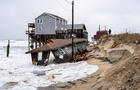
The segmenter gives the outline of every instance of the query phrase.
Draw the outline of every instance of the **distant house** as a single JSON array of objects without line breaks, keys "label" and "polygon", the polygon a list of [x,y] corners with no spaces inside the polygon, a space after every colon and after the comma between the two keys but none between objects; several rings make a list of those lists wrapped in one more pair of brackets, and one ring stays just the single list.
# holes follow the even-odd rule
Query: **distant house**
[{"label": "distant house", "polygon": [[[85,24],[74,24],[74,32],[73,32],[76,36],[76,38],[86,38],[87,40],[88,36],[88,32],[87,32]],[[71,37],[70,34],[71,36],[72,26],[73,25],[69,24],[67,26],[67,33],[69,36],[70,37]]]},{"label": "distant house", "polygon": [[36,18],[35,19],[35,34],[38,35],[55,35],[57,31],[66,31],[67,20],[58,16],[48,13],[44,13],[42,14]]},{"label": "distant house", "polygon": [[94,40],[99,40],[102,36],[107,35],[108,35],[108,31],[106,30],[100,30],[96,32],[96,35],[94,35]]}]

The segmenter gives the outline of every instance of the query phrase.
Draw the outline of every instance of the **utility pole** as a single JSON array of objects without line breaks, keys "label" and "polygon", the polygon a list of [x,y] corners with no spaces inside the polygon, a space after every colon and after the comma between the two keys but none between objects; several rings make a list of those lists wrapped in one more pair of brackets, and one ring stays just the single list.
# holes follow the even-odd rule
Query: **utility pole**
[{"label": "utility pole", "polygon": [[105,25],[105,29],[106,31],[106,27]]},{"label": "utility pole", "polygon": [[128,33],[128,29],[126,27],[126,33]]},{"label": "utility pole", "polygon": [[99,32],[101,29],[100,28],[100,24],[99,27]]},{"label": "utility pole", "polygon": [[71,33],[72,31],[71,37],[72,35],[72,59],[74,62],[74,32],[73,34],[74,30],[74,0],[72,2],[72,30]]}]

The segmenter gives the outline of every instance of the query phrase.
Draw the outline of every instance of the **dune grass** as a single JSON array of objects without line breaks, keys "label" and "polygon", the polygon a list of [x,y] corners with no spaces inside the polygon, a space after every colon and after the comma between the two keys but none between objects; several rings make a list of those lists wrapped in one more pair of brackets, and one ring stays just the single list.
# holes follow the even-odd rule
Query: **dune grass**
[{"label": "dune grass", "polygon": [[109,35],[101,37],[107,40],[112,37],[115,41],[116,44],[140,44],[140,34],[136,33],[123,33],[121,34]]}]

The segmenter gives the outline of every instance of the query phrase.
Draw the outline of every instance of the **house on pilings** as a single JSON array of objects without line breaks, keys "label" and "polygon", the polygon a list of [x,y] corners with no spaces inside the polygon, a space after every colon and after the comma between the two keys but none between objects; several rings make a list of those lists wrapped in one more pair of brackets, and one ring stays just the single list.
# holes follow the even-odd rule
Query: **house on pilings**
[{"label": "house on pilings", "polygon": [[[46,12],[35,18],[35,23],[29,23],[28,26],[28,31],[26,31],[26,34],[28,34],[29,47],[29,51],[26,53],[30,53],[32,58],[32,63],[36,65],[47,65],[48,63],[50,52],[51,51],[52,51],[56,59],[55,58],[55,62],[63,62],[68,61],[72,59],[71,57],[72,51],[72,41],[71,39],[72,35],[71,30],[72,32],[72,25],[68,24],[67,25],[67,20],[63,18],[53,14],[47,13]],[[86,52],[86,48],[88,41],[88,33],[84,24],[75,24],[74,27],[74,33],[75,37],[74,37],[76,41],[74,41],[74,56],[78,56],[76,55],[84,52],[85,50]],[[58,45],[63,44],[60,46]],[[49,48],[51,49],[48,49]]]},{"label": "house on pilings", "polygon": [[[74,33],[76,38],[83,38],[88,39],[88,32],[87,32],[85,24],[74,24],[74,29],[73,33]],[[67,27],[67,32],[69,36],[70,34],[72,29],[72,25],[70,24],[68,24]]]}]

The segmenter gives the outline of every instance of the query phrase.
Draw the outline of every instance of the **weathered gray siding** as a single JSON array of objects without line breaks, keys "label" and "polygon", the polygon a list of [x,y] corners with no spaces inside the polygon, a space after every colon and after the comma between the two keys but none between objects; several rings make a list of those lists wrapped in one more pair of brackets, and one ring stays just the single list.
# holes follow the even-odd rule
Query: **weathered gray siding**
[{"label": "weathered gray siding", "polygon": [[64,19],[60,18],[56,18],[56,26],[57,26],[56,30],[67,30],[66,25],[67,25],[67,21]]},{"label": "weathered gray siding", "polygon": [[[36,31],[35,29],[35,34],[40,35],[40,34],[43,35],[52,34],[56,34],[56,32],[55,27],[56,29],[55,24],[56,26],[55,19],[56,21],[55,17],[48,15],[44,13],[44,14],[41,15],[35,19],[35,27]],[[42,20],[42,23],[38,23],[38,20]]]}]

